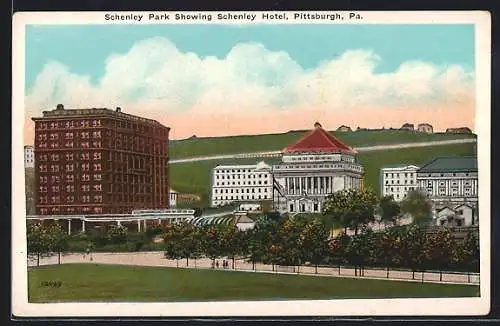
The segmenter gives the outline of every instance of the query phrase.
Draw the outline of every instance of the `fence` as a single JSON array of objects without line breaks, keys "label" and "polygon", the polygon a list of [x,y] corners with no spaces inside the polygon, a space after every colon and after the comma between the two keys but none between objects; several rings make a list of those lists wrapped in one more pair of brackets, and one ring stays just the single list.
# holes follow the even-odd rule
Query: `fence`
[{"label": "fence", "polygon": [[[446,283],[480,285],[480,277],[479,273],[470,273],[447,271],[414,271],[403,269],[369,267],[361,269],[343,265],[335,266],[288,266],[253,263],[243,259],[234,259],[234,269],[232,259],[219,258],[214,261],[207,258],[174,260],[165,258],[164,253],[160,251],[147,252],[114,253],[96,252],[86,255],[82,253],[64,253],[61,258],[61,263],[80,263],[113,264],[155,266],[182,268],[194,268],[252,272],[321,276],[378,279],[395,280],[428,283]],[[40,265],[59,264],[58,254],[54,256],[41,258]],[[28,261],[28,266],[36,266],[36,259]],[[225,268],[223,261],[229,262]]]}]

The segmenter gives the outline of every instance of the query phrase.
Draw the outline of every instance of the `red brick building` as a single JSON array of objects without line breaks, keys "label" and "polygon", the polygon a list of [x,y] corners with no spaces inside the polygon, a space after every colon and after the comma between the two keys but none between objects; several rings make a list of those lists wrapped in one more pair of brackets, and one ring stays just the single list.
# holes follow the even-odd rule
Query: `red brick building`
[{"label": "red brick building", "polygon": [[168,142],[170,128],[162,125],[156,121],[123,113],[120,108],[113,110],[103,108],[81,109],[65,109],[60,103],[55,110],[43,112],[43,117],[31,118],[35,123],[35,152],[36,214],[42,215],[63,214],[88,214],[129,213],[134,209],[168,208],[169,204]]}]

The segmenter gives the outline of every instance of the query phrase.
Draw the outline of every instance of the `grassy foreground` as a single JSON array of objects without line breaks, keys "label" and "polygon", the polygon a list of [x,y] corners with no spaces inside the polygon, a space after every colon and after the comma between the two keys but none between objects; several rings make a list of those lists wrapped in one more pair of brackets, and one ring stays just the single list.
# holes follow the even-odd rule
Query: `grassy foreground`
[{"label": "grassy foreground", "polygon": [[[446,145],[423,147],[409,148],[359,153],[359,160],[363,165],[365,169],[365,184],[374,188],[378,194],[380,190],[379,179],[380,168],[387,165],[400,164],[424,164],[436,157],[453,155],[462,156],[476,155],[476,144],[472,143],[463,144]],[[205,161],[175,164],[170,165],[170,177],[171,186],[178,191],[196,194],[207,200],[211,185],[211,171],[216,165],[227,164],[254,164],[262,159],[256,158],[254,159],[238,159],[211,161]],[[268,164],[276,164],[281,160],[278,158],[263,159]]]},{"label": "grassy foreground", "polygon": [[[163,267],[150,267],[86,264],[66,264],[53,266],[42,266],[28,271],[29,302],[68,302],[111,301],[117,302],[134,301],[146,302],[231,300],[275,300],[298,299],[391,298],[471,297],[479,295],[479,286],[418,283],[395,281],[339,278],[223,271],[167,268]],[[61,283],[59,287],[46,286],[47,282]]]},{"label": "grassy foreground", "polygon": [[[169,152],[171,159],[185,157],[189,157],[209,155],[234,154],[235,153],[280,150],[298,141],[307,131],[291,131],[286,133],[243,136],[213,137],[201,138],[193,138],[177,141],[170,145]],[[350,146],[355,147],[375,145],[446,140],[468,138],[475,138],[477,135],[469,134],[455,134],[437,133],[431,134],[401,130],[387,130],[362,130],[354,132],[332,132],[332,134],[340,139]]]}]

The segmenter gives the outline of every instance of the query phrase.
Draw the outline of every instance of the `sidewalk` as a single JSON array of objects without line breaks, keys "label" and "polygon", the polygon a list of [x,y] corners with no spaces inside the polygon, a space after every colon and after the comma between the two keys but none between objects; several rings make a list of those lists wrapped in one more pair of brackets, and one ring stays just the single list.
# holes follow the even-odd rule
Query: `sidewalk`
[{"label": "sidewalk", "polygon": [[[354,268],[341,267],[339,272],[339,267],[318,267],[316,275],[314,266],[277,266],[267,265],[260,263],[255,264],[255,270],[251,269],[253,264],[240,259],[235,259],[235,270],[232,269],[232,260],[228,260],[228,267],[224,269],[222,266],[223,259],[218,259],[219,263],[217,270],[251,272],[297,275],[305,275],[323,277],[338,277],[404,281],[426,283],[457,284],[462,284],[479,285],[479,275],[475,274],[463,274],[442,272],[441,276],[439,272],[415,272],[415,279],[412,279],[412,271],[404,271],[390,270],[387,276],[387,270],[379,269],[365,269],[363,276],[356,276]],[[61,256],[61,264],[76,263],[117,264],[143,266],[149,266],[183,268],[200,268],[207,269],[212,268],[212,260],[205,258],[195,260],[190,258],[188,266],[185,259],[181,260],[172,260],[164,258],[163,252],[135,252],[131,253],[91,253],[90,256],[80,253],[68,253]],[[58,264],[58,255],[40,259],[40,265],[51,265]],[[36,260],[28,260],[28,266],[36,266]]]}]

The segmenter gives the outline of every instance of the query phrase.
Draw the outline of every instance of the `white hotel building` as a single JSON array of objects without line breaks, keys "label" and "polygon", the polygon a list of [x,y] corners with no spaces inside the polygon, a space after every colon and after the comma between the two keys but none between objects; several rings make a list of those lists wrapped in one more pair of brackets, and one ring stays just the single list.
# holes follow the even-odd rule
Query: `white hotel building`
[{"label": "white hotel building", "polygon": [[221,165],[214,168],[212,172],[212,182],[211,205],[213,207],[221,206],[236,202],[238,203],[245,202],[255,202],[268,201],[272,199],[272,183],[271,166],[262,161],[254,165]]},{"label": "white hotel building", "polygon": [[388,196],[392,195],[395,201],[402,201],[407,195],[408,191],[416,189],[417,185],[417,172],[419,167],[415,165],[396,165],[394,166],[387,166],[382,168],[380,174],[380,184],[382,196]]},{"label": "white hotel building", "polygon": [[274,185],[273,190],[273,208],[281,212],[300,213],[320,213],[324,202],[327,196],[339,190],[362,187],[364,169],[356,160],[356,151],[345,144],[328,132],[324,130],[320,124],[316,123],[313,130],[309,132],[296,143],[284,149],[282,155],[282,163],[273,166]]},{"label": "white hotel building", "polygon": [[34,168],[34,147],[30,145],[25,145],[24,148],[24,164],[25,168]]},{"label": "white hotel building", "polygon": [[478,180],[477,157],[463,157],[439,157],[422,166],[417,173],[417,181],[418,187],[426,193],[437,209],[446,206],[454,206],[464,204],[471,206],[477,210],[478,196]]}]

